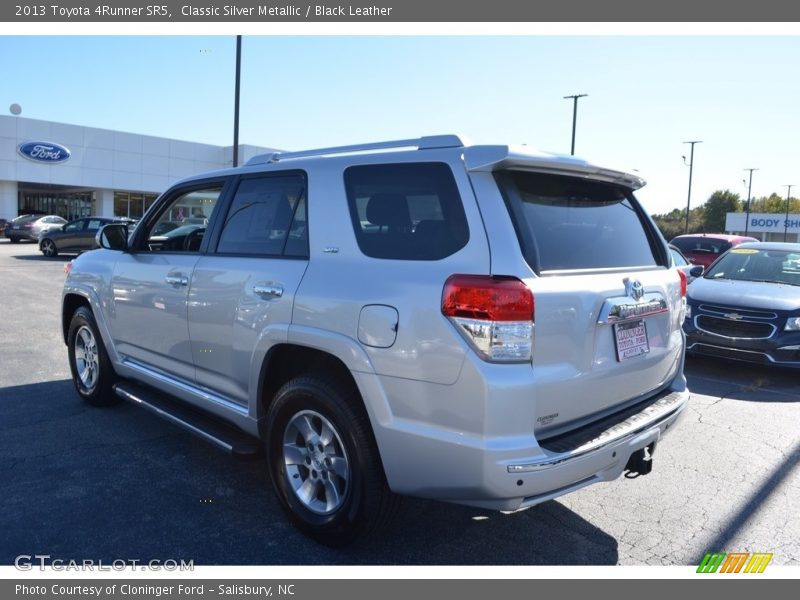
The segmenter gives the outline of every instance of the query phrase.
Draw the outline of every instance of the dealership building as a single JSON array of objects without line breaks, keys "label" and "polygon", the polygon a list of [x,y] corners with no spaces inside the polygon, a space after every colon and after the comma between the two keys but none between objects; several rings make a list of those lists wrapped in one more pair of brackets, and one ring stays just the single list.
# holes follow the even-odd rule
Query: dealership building
[{"label": "dealership building", "polygon": [[[70,219],[91,215],[139,218],[161,192],[180,179],[197,173],[233,166],[233,146],[218,146],[74,125],[2,115],[0,119],[0,218],[8,220],[22,214],[54,214]],[[267,152],[272,149],[240,144],[239,159],[240,165],[256,154]]]},{"label": "dealership building", "polygon": [[729,233],[754,237],[762,241],[797,242],[800,237],[800,214],[792,214],[768,213],[755,213],[729,212],[726,216],[726,223],[725,230]]}]

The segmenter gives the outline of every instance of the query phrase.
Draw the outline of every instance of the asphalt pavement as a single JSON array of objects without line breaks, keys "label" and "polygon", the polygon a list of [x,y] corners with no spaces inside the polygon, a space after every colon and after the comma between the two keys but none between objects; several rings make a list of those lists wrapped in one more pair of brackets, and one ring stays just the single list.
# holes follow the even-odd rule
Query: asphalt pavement
[{"label": "asphalt pavement", "polygon": [[651,475],[598,484],[522,512],[508,514],[408,498],[394,524],[379,537],[344,549],[323,548],[295,531],[285,519],[269,487],[263,460],[241,463],[203,441],[127,403],[111,409],[95,409],[82,402],[73,390],[60,325],[60,295],[67,258],[44,259],[34,244],[11,244],[4,238],[0,242],[0,442],[0,564],[12,564],[18,555],[46,554],[65,560],[193,560],[195,565],[698,565],[706,552],[773,552],[773,564],[800,566],[800,379],[795,372],[690,358],[686,369],[693,395],[685,418],[658,446]]}]

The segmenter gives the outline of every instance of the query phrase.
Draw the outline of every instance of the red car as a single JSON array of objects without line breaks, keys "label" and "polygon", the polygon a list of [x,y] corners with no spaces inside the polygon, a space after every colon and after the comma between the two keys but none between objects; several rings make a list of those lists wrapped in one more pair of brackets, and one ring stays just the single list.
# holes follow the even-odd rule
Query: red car
[{"label": "red car", "polygon": [[704,266],[706,270],[724,253],[731,248],[745,242],[758,242],[756,238],[745,236],[721,234],[687,234],[674,237],[670,243],[675,246],[689,259],[692,264]]}]

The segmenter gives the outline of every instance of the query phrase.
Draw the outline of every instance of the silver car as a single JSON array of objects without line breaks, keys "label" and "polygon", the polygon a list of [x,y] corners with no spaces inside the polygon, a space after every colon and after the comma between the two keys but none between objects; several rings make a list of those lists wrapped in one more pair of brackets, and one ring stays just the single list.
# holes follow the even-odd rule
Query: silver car
[{"label": "silver car", "polygon": [[14,219],[7,224],[5,231],[5,236],[13,243],[17,243],[21,241],[31,241],[38,242],[42,234],[59,229],[69,221],[57,215],[23,215]]},{"label": "silver car", "polygon": [[[400,494],[503,510],[529,507],[596,482],[651,471],[655,447],[681,415],[689,396],[683,371],[686,279],[671,267],[667,245],[632,193],[644,183],[638,176],[520,147],[464,145],[456,135],[258,156],[243,167],[208,173],[181,181],[158,198],[129,238],[123,225],[108,225],[97,235],[100,249],[75,259],[63,291],[63,332],[76,391],[91,404],[108,405],[126,398],[241,456],[264,452],[272,487],[291,521],[323,544],[342,544],[378,527],[393,511]],[[198,214],[208,219],[207,225],[161,236],[164,225]]]}]

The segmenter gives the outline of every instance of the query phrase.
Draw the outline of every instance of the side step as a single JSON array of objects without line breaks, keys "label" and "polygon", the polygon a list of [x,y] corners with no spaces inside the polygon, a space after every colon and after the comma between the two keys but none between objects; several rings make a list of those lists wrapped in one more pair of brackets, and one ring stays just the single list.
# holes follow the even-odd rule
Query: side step
[{"label": "side step", "polygon": [[118,396],[167,420],[231,453],[234,457],[242,459],[254,459],[262,455],[262,445],[258,439],[219,419],[149,388],[127,381],[114,385],[114,391]]}]

